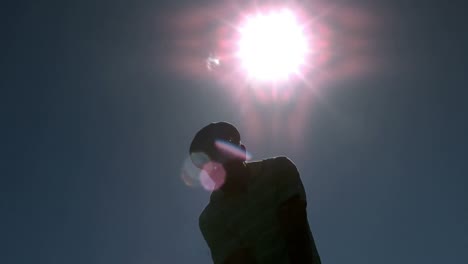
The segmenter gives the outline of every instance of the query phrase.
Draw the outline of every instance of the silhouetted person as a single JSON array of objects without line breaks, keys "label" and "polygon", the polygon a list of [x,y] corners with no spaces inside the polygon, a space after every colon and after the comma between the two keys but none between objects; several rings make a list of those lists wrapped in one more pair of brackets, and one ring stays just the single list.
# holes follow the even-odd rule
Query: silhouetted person
[{"label": "silhouetted person", "polygon": [[247,162],[245,145],[241,144],[239,131],[232,125],[224,122],[210,124],[199,131],[195,136],[190,147],[190,152],[193,163],[208,174],[215,184],[209,203],[200,216],[199,225],[202,233],[211,251],[211,255],[215,264],[246,263],[259,263],[272,264],[276,263],[305,264],[317,264],[321,263],[308,222],[306,208],[306,195],[296,166],[286,157],[279,157],[253,162]]}]

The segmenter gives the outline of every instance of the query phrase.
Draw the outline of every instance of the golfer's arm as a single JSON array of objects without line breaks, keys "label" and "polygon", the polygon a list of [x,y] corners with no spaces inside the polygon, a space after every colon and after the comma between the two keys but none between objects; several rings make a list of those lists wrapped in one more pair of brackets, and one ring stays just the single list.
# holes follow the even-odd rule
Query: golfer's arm
[{"label": "golfer's arm", "polygon": [[281,232],[285,240],[290,261],[293,264],[321,264],[309,226],[307,218],[306,202],[297,195],[291,198],[281,205],[278,211],[278,217],[279,219]]}]

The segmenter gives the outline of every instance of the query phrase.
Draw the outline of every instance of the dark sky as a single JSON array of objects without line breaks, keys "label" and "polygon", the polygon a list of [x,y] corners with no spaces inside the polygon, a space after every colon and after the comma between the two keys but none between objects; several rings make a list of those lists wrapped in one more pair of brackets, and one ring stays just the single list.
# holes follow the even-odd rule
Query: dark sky
[{"label": "dark sky", "polygon": [[[176,53],[173,40],[180,32],[164,19],[196,7],[188,1],[137,1],[11,1],[1,6],[1,83],[0,244],[0,263],[135,263],[210,263],[209,251],[198,229],[197,217],[208,201],[209,193],[199,187],[187,187],[180,178],[190,139],[196,131],[208,122],[224,120],[234,123],[248,135],[243,138],[255,159],[276,155],[289,155],[300,170],[308,194],[310,222],[324,263],[468,263],[468,179],[467,65],[466,4],[454,1],[357,1],[345,5],[379,20],[370,31],[360,36],[378,70],[360,74],[346,80],[321,85],[319,95],[311,97],[300,127],[301,148],[290,147],[286,138],[267,132],[261,140],[249,136],[248,116],[254,113],[244,112],[218,82],[175,71],[169,67],[170,54]],[[257,106],[261,126],[280,121],[268,115],[273,112],[287,120],[289,107]],[[325,17],[322,22],[332,29],[337,26]],[[207,8],[218,1],[203,1]]]}]

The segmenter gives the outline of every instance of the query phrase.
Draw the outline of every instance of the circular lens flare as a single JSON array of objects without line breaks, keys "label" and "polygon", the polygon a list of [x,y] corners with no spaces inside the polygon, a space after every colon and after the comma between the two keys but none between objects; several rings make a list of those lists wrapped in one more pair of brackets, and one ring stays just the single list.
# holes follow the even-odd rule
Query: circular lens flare
[{"label": "circular lens flare", "polygon": [[[204,154],[199,153],[187,158],[184,163],[181,173],[181,178],[185,185],[189,187],[202,187],[208,191],[213,191],[218,189],[224,184],[226,176],[226,172],[222,164],[214,161],[207,160]],[[200,164],[196,164],[193,162],[200,162]]]},{"label": "circular lens flare", "polygon": [[279,11],[275,11],[265,14],[259,14],[248,18],[244,25],[239,29],[240,37],[238,44],[239,49],[237,55],[240,60],[243,67],[251,78],[262,81],[276,81],[286,79],[293,74],[298,74],[301,66],[304,64],[305,58],[308,48],[308,44],[303,29],[291,11],[284,9]]},{"label": "circular lens flare", "polygon": [[200,173],[200,180],[201,184],[205,189],[209,191],[213,191],[218,189],[224,184],[226,176],[226,173],[222,164],[215,162],[209,162],[204,165],[202,170]]},{"label": "circular lens flare", "polygon": [[187,157],[184,162],[183,165],[181,172],[181,178],[185,185],[191,187],[196,187],[200,186],[200,176],[201,168],[196,167],[193,162],[193,158],[192,160],[191,157]]}]

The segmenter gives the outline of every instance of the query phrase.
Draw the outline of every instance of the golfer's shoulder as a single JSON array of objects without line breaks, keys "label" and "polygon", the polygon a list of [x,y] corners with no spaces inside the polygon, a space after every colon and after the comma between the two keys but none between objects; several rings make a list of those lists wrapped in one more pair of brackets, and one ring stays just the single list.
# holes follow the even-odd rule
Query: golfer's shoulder
[{"label": "golfer's shoulder", "polygon": [[297,168],[296,166],[291,159],[285,156],[279,156],[269,159],[271,164],[271,165],[275,171],[279,171],[285,173],[289,173],[287,172],[293,173],[297,173]]},{"label": "golfer's shoulder", "polygon": [[273,158],[276,166],[281,167],[290,168],[294,168],[296,167],[292,160],[289,158],[285,156],[278,156]]},{"label": "golfer's shoulder", "polygon": [[276,157],[268,158],[261,161],[256,164],[252,164],[252,171],[256,171],[257,179],[257,185],[264,186],[259,188],[264,188],[272,184],[276,186],[281,183],[295,181],[299,178],[299,173],[297,169],[295,164],[289,158],[285,156],[278,156]]},{"label": "golfer's shoulder", "polygon": [[278,157],[273,157],[264,159],[262,160],[249,162],[247,165],[254,174],[256,174],[263,171],[264,172],[268,170],[268,169],[286,171],[295,171],[297,170],[296,166],[292,161],[292,160],[285,156],[276,156]]}]

